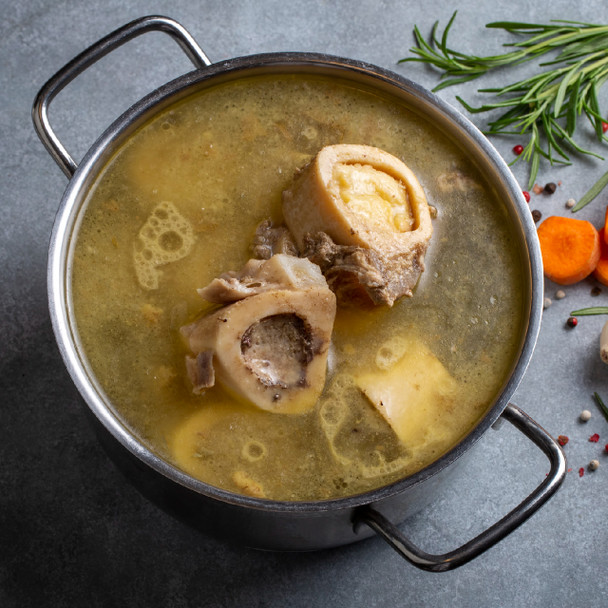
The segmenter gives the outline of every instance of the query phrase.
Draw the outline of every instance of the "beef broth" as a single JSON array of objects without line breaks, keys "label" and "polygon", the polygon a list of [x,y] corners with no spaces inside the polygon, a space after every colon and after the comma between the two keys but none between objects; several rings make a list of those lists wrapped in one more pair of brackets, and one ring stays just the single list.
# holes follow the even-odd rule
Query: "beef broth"
[{"label": "beef broth", "polygon": [[[322,500],[362,493],[416,472],[457,444],[476,424],[500,392],[518,354],[523,332],[522,261],[512,238],[513,228],[505,207],[458,146],[402,102],[334,77],[278,75],[250,77],[209,87],[167,109],[134,134],[110,160],[88,194],[72,260],[71,297],[80,341],[95,376],[119,417],[150,450],[198,479],[229,491],[276,500]],[[302,414],[276,414],[242,402],[218,384],[195,395],[184,363],[188,351],[179,329],[214,308],[199,297],[196,290],[227,271],[239,271],[250,257],[258,225],[269,218],[278,226],[282,224],[281,195],[323,146],[341,143],[362,144],[379,147],[400,159],[415,173],[437,214],[422,276],[412,294],[389,306],[337,308],[324,388],[313,409]],[[407,415],[394,412],[404,394],[408,394]]]}]

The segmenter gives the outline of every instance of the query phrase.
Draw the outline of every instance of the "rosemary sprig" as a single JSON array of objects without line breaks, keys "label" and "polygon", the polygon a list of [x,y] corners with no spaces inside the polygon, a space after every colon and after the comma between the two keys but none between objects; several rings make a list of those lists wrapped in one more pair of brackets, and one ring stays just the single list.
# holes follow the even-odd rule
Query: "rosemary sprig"
[{"label": "rosemary sprig", "polygon": [[530,163],[529,188],[535,183],[542,157],[553,163],[570,164],[569,150],[602,158],[599,154],[583,148],[573,138],[579,117],[584,114],[590,122],[599,141],[606,139],[601,128],[603,120],[598,99],[598,91],[608,78],[608,25],[598,25],[573,21],[552,21],[548,24],[535,24],[505,21],[489,23],[486,27],[528,37],[510,45],[515,49],[499,55],[479,56],[466,54],[448,47],[448,36],[457,15],[455,11],[440,37],[437,22],[433,26],[429,39],[425,40],[417,26],[414,30],[416,46],[409,50],[416,56],[404,58],[400,62],[421,62],[435,66],[442,71],[441,80],[434,91],[473,80],[492,70],[520,64],[551,52],[558,54],[552,59],[538,65],[545,68],[532,76],[503,87],[479,89],[479,92],[494,94],[496,101],[474,108],[457,95],[458,100],[469,112],[478,113],[501,109],[506,111],[488,124],[487,134],[503,134],[530,135],[522,154],[512,162],[522,159]]},{"label": "rosemary sprig", "polygon": [[596,402],[596,403],[606,419],[608,422],[608,407],[606,406],[601,398],[597,392],[593,392],[595,393],[593,395]]}]

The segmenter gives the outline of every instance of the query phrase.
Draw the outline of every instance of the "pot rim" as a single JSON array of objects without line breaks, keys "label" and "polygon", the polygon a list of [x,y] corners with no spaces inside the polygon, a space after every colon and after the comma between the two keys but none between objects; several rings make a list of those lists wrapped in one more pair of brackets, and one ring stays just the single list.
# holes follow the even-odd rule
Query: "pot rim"
[{"label": "pot rim", "polygon": [[[542,312],[542,261],[534,224],[518,184],[504,160],[485,136],[459,111],[420,85],[391,71],[365,62],[325,54],[301,52],[275,52],[232,58],[194,70],[165,84],[138,101],[112,123],[88,150],[65,190],[52,231],[48,262],[48,291],[50,315],[58,346],[70,375],[89,408],[107,430],[130,452],[161,475],[197,493],[223,502],[259,510],[311,514],[359,507],[384,500],[428,479],[454,462],[474,445],[502,413],[520,382],[530,361],[540,328]],[[318,74],[326,73],[356,80],[399,97],[406,103],[417,100],[415,110],[429,120],[434,117],[450,125],[452,140],[455,133],[471,147],[477,150],[478,161],[483,160],[485,166],[480,169],[488,181],[489,169],[498,181],[514,223],[518,222],[529,265],[527,317],[518,358],[492,405],[473,427],[456,445],[418,472],[371,491],[342,498],[313,501],[282,501],[252,498],[223,490],[193,478],[153,453],[127,427],[103,399],[104,392],[97,382],[84,357],[79,353],[77,332],[70,315],[69,278],[71,267],[70,252],[78,225],[78,216],[85,197],[81,195],[115,149],[152,114],[199,90],[206,81],[222,82],[257,74],[307,72],[312,70]]]}]

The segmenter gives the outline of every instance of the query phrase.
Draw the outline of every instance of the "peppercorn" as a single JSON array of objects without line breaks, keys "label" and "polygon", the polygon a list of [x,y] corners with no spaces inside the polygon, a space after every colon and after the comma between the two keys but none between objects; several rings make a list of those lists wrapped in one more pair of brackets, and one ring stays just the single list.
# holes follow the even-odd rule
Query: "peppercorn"
[{"label": "peppercorn", "polygon": [[561,290],[557,290],[555,294],[556,299],[562,299],[566,297],[566,295],[565,291],[560,289]]},{"label": "peppercorn", "polygon": [[594,297],[599,295],[602,293],[602,289],[598,286],[594,286],[591,291],[591,296],[595,296]]},{"label": "peppercorn", "polygon": [[590,420],[591,416],[592,416],[590,411],[588,410],[583,410],[580,415],[579,417],[582,422],[586,422]]},{"label": "peppercorn", "polygon": [[525,201],[529,203],[531,198],[529,192],[524,190],[525,191],[522,191]]},{"label": "peppercorn", "polygon": [[600,438],[599,434],[595,433],[596,434],[591,435],[589,439],[589,442],[597,443],[598,442]]},{"label": "peppercorn", "polygon": [[519,156],[520,155],[523,153],[524,149],[525,148],[521,145],[520,144],[513,146],[513,153]]},{"label": "peppercorn", "polygon": [[532,211],[532,217],[535,223],[538,223],[542,217],[542,213],[538,210],[536,209]]},{"label": "peppercorn", "polygon": [[552,304],[552,302],[550,298],[546,297],[544,299],[544,307],[545,309],[551,306]]},{"label": "peppercorn", "polygon": [[578,322],[577,318],[572,316],[568,318],[566,323],[568,327],[573,328],[577,326]]},{"label": "peppercorn", "polygon": [[584,468],[582,467],[580,467],[578,473],[579,471],[579,477],[583,477],[585,472]]},{"label": "peppercorn", "polygon": [[602,130],[605,134],[606,131],[608,131],[608,123],[602,121]]},{"label": "peppercorn", "polygon": [[571,198],[569,199],[568,199],[565,205],[568,209],[569,209],[573,208],[576,204],[576,203],[575,199]]},{"label": "peppercorn", "polygon": [[599,461],[596,459],[594,459],[590,461],[588,467],[591,471],[594,471],[598,469],[599,467]]},{"label": "peppercorn", "polygon": [[557,187],[556,183],[550,182],[545,185],[544,190],[547,194],[552,194],[556,191]]},{"label": "peppercorn", "polygon": [[564,435],[559,435],[557,439],[558,442],[561,446],[565,446],[569,441],[569,437]]}]

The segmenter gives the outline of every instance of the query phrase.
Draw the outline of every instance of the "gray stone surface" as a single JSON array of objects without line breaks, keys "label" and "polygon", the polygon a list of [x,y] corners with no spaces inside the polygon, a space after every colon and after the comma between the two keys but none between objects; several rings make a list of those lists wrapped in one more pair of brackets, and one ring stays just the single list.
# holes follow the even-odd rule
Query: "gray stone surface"
[{"label": "gray stone surface", "polygon": [[[214,61],[257,52],[291,50],[326,52],[373,62],[432,87],[438,74],[420,65],[396,65],[411,45],[413,24],[428,32],[436,18],[445,24],[455,8],[459,10],[453,45],[480,54],[496,53],[504,37],[484,31],[484,23],[501,18],[538,22],[556,18],[608,23],[608,5],[601,0],[584,2],[512,0],[506,3],[447,0],[434,8],[430,2],[394,1],[261,0],[216,2],[113,0],[97,4],[64,0],[28,0],[18,3],[1,0],[0,45],[0,506],[0,607],[44,606],[395,606],[598,607],[608,605],[607,509],[608,457],[601,451],[608,440],[608,426],[590,397],[594,390],[608,398],[608,369],[598,359],[597,339],[605,317],[582,318],[575,331],[564,328],[570,309],[607,303],[608,287],[597,297],[590,296],[593,280],[566,289],[567,297],[547,309],[535,355],[514,400],[551,433],[571,436],[566,450],[571,469],[561,490],[540,512],[482,557],[452,573],[428,574],[409,566],[378,537],[344,548],[308,554],[261,553],[210,540],[178,523],[142,498],[113,467],[97,443],[80,400],[57,351],[47,311],[46,260],[49,235],[66,180],[38,140],[31,125],[30,108],[37,90],[56,70],[92,42],[135,17],[155,13],[171,15],[187,27]],[[412,539],[429,551],[446,551],[472,537],[520,501],[546,474],[545,458],[508,424],[485,434],[458,485],[448,487],[432,506],[403,524]],[[187,59],[162,34],[150,34],[111,54],[61,94],[53,106],[52,119],[69,150],[79,159],[103,128],[134,101],[158,85],[190,68]],[[561,181],[556,195],[533,197],[532,205],[545,215],[565,213],[565,199],[579,197],[606,168],[602,161],[578,158],[572,167],[542,167],[538,182]],[[604,195],[578,215],[601,226],[608,196]],[[458,92],[473,102],[481,100],[474,84],[440,92],[451,103]],[[600,470],[580,478],[577,471],[595,457],[600,459]],[[492,141],[509,161],[514,140],[496,138]],[[520,163],[513,169],[522,186],[527,181],[526,168]],[[594,415],[585,426],[576,420],[585,407]],[[587,441],[596,431],[602,437],[597,445]],[[557,286],[546,283],[546,294],[552,298]],[[517,75],[530,74],[531,65],[519,67]],[[512,77],[497,74],[489,83]]]}]

